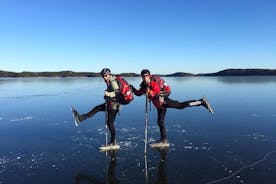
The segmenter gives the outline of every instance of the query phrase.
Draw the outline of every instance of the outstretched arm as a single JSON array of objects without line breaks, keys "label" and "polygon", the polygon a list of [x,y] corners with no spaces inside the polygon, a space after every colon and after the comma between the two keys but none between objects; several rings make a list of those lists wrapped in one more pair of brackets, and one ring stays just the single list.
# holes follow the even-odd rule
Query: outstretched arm
[{"label": "outstretched arm", "polygon": [[136,96],[140,96],[144,94],[145,94],[146,90],[145,92],[145,89],[141,88],[138,90],[132,85],[129,86],[131,87],[133,92]]}]

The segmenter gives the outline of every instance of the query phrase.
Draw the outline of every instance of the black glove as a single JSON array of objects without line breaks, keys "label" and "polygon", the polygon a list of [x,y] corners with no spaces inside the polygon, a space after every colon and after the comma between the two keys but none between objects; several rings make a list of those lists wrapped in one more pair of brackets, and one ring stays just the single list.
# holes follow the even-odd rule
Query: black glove
[{"label": "black glove", "polygon": [[134,86],[130,84],[131,85],[129,85],[132,91],[137,91]]}]

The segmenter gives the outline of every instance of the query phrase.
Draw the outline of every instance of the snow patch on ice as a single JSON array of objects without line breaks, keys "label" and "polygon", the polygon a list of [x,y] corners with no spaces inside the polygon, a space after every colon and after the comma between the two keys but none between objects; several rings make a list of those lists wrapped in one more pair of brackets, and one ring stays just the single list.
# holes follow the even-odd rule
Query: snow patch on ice
[{"label": "snow patch on ice", "polygon": [[126,141],[118,143],[123,147],[124,147],[128,149],[132,149],[137,148],[138,144],[136,142],[130,141]]},{"label": "snow patch on ice", "polygon": [[19,118],[13,119],[11,119],[10,122],[16,122],[30,120],[34,118],[32,116],[28,116],[26,117]]},{"label": "snow patch on ice", "polygon": [[129,131],[125,128],[123,128],[122,127],[121,132],[125,133]]}]

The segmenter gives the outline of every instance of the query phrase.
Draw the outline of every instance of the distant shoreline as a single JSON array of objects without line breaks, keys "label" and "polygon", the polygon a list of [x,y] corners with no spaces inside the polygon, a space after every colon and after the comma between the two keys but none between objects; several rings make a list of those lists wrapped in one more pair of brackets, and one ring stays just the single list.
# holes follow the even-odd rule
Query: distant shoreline
[{"label": "distant shoreline", "polygon": [[[198,76],[276,76],[276,69],[227,69],[215,73],[195,74],[192,73],[178,72],[171,74],[162,74],[162,76],[171,77],[177,77]],[[30,71],[22,72],[18,72],[4,71],[0,70],[0,77],[2,78],[6,77],[10,78],[19,77],[101,77],[100,72],[80,72],[69,71],[47,72],[28,72]],[[123,73],[119,74],[125,77],[138,77],[141,75],[134,73]]]}]

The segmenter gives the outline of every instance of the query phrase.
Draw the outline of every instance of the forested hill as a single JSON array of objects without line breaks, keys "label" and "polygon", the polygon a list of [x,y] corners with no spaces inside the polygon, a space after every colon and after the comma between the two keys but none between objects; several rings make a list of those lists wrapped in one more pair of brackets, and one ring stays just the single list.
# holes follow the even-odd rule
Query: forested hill
[{"label": "forested hill", "polygon": [[276,76],[276,69],[225,69],[227,70],[223,70],[216,73],[202,74],[199,75],[210,76]]},{"label": "forested hill", "polygon": [[[276,69],[227,69],[215,73],[199,74],[186,73],[182,72],[178,72],[171,74],[161,75],[163,76],[172,77],[176,77],[197,76],[276,76]],[[0,77],[100,77],[100,73],[98,72],[77,72],[69,71],[49,72],[21,72],[17,73],[17,72],[4,71],[0,70]],[[125,77],[138,77],[141,75],[134,73],[123,73],[119,75],[121,75]]]},{"label": "forested hill", "polygon": [[22,72],[18,73],[14,72],[2,71],[0,69],[0,77],[96,77],[100,76],[100,73],[88,72],[78,72],[68,71],[50,72]]}]

